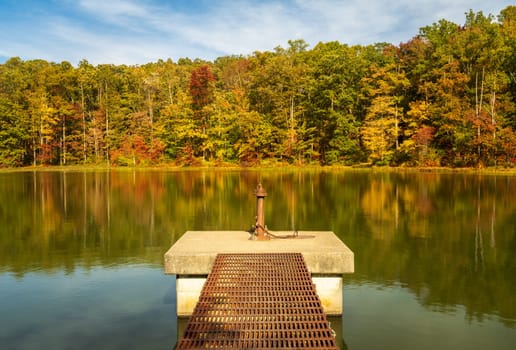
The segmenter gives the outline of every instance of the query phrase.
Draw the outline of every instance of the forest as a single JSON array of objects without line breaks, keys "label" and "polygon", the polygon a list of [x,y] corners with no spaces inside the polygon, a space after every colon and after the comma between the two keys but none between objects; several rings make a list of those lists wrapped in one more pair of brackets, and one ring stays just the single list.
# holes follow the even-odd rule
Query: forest
[{"label": "forest", "polygon": [[288,46],[244,56],[221,56],[212,62],[191,58],[168,59],[142,65],[91,64],[84,59],[75,66],[68,62],[55,63],[39,59],[25,61],[14,56],[0,65],[0,167],[67,165],[145,166],[154,165],[194,166],[199,165],[346,165],[435,166],[458,167],[516,166],[516,6],[507,6],[496,17],[471,10],[465,14],[465,23],[460,25],[444,19],[424,27],[409,41],[395,45],[388,43],[352,46],[336,42],[320,42],[312,48],[302,39],[288,41]]}]

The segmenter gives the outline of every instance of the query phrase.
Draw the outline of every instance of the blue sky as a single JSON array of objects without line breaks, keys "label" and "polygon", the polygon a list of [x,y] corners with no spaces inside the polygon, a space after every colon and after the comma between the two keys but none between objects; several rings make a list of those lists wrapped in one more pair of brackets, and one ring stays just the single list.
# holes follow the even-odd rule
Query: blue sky
[{"label": "blue sky", "polygon": [[289,39],[303,39],[312,47],[319,42],[338,41],[342,43],[367,45],[379,42],[389,42],[395,44],[407,41],[418,33],[419,28],[434,23],[443,18],[459,24],[464,24],[465,13],[470,9],[497,16],[502,9],[514,3],[509,0],[264,0],[0,0],[0,62],[4,62],[8,57],[18,56],[25,60],[39,58],[55,62],[68,61],[75,65],[84,58],[93,64],[109,63],[120,64],[141,64],[169,58],[175,61],[181,57],[198,58],[210,60],[227,55],[247,55],[257,51],[271,50],[278,46],[287,47]]}]

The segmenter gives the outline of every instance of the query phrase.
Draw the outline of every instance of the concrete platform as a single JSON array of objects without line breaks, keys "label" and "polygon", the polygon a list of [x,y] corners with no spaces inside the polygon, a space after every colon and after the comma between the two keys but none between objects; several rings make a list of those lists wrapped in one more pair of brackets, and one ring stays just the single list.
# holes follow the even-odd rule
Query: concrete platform
[{"label": "concrete platform", "polygon": [[[241,253],[301,253],[310,273],[325,312],[329,315],[338,315],[342,314],[343,305],[342,300],[342,274],[354,273],[354,254],[332,231],[299,231],[297,238],[280,239],[274,238],[267,241],[250,240],[248,231],[188,231],[165,253],[164,264],[165,273],[177,275],[176,284],[177,316],[182,317],[191,315],[200,295],[207,276],[210,272],[215,261],[217,254],[222,253],[236,254]],[[292,235],[291,231],[282,232],[274,231],[274,235]]]},{"label": "concrete platform", "polygon": [[[180,275],[208,275],[215,260],[216,255],[220,253],[276,253],[287,252],[302,253],[308,268],[312,275],[340,275],[354,272],[354,254],[332,231],[299,231],[299,237],[290,239],[273,239],[266,241],[249,240],[250,234],[245,231],[188,231],[165,253],[165,273]],[[277,235],[291,235],[292,231],[284,232],[273,231]]]}]

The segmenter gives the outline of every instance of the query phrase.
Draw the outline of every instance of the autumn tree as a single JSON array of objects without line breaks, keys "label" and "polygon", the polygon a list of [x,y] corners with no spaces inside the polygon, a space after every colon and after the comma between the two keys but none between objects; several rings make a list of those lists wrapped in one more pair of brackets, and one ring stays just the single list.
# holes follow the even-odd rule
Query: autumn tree
[{"label": "autumn tree", "polygon": [[201,144],[192,145],[196,154],[200,150],[202,150],[203,159],[206,158],[206,152],[202,149],[204,148],[202,144],[207,138],[207,130],[210,116],[209,105],[213,100],[214,85],[215,77],[208,65],[202,65],[193,70],[190,76],[189,90],[192,102],[192,107],[197,125],[195,126],[200,129],[200,133],[202,136]]},{"label": "autumn tree", "polygon": [[304,117],[306,109],[307,77],[306,49],[307,45],[303,40],[289,41],[289,48],[276,47],[274,52],[258,52],[249,60],[252,73],[250,78],[248,95],[250,104],[250,109],[263,115],[265,121],[273,128],[272,137],[269,141],[273,149],[271,153],[272,157],[282,161],[294,161],[303,162],[308,146],[307,140],[309,136],[306,132],[306,123]]},{"label": "autumn tree", "polygon": [[403,118],[403,109],[401,104],[405,91],[409,84],[404,72],[396,62],[390,64],[380,68],[373,66],[371,69],[371,75],[363,80],[364,88],[364,93],[368,95],[371,99],[371,104],[367,109],[367,113],[361,131],[362,141],[365,147],[369,152],[369,158],[372,162],[387,163],[391,161],[393,153],[398,151],[401,137],[400,128],[400,122]]}]

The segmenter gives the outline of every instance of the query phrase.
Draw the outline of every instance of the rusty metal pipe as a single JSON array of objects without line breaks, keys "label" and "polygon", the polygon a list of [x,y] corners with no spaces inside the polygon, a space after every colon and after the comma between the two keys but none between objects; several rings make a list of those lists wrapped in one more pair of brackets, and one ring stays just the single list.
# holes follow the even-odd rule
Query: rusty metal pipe
[{"label": "rusty metal pipe", "polygon": [[265,235],[265,223],[264,202],[264,198],[268,195],[266,191],[263,187],[261,183],[259,183],[255,190],[255,194],[257,199],[256,224],[257,240],[267,240],[270,238]]}]

